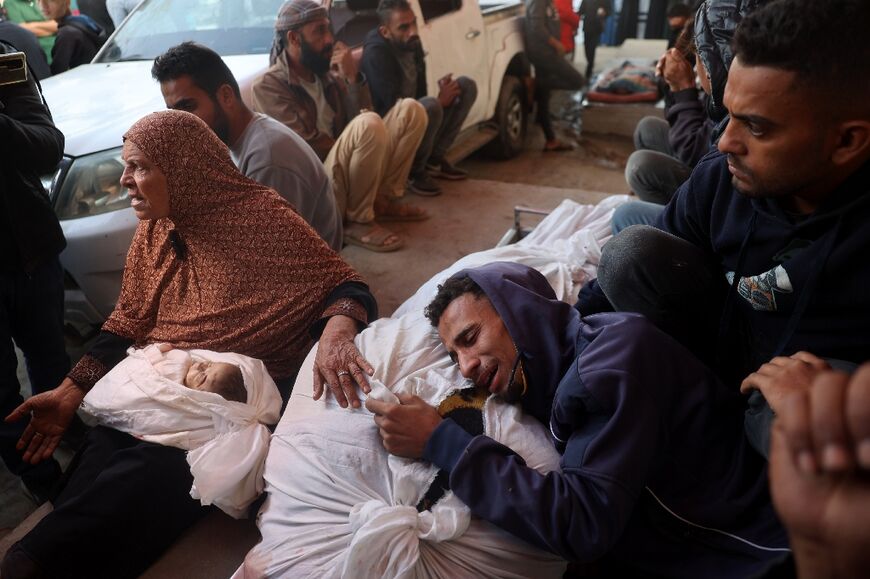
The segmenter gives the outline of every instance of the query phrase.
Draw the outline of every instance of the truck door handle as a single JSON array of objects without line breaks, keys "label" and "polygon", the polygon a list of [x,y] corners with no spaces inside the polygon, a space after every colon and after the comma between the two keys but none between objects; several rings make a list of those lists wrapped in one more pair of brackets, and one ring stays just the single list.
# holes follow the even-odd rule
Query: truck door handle
[{"label": "truck door handle", "polygon": [[472,29],[465,35],[466,39],[471,40],[477,37],[481,34],[481,31]]}]

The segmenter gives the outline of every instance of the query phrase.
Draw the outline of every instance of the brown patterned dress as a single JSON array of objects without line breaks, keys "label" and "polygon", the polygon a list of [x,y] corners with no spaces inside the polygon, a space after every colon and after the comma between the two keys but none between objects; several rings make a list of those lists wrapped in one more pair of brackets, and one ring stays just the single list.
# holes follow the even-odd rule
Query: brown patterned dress
[{"label": "brown patterned dress", "polygon": [[[166,174],[171,214],[163,219],[140,221],[127,256],[120,296],[115,309],[103,325],[103,332],[139,345],[166,341],[180,348],[199,348],[240,353],[263,360],[273,377],[279,379],[294,375],[313,342],[308,330],[319,320],[338,313],[351,316],[364,325],[375,310],[373,299],[359,277],[275,191],[260,185],[241,174],[232,163],[228,149],[204,123],[192,114],[166,110],[143,117],[124,135]],[[109,368],[104,356],[86,354],[69,375],[82,389],[89,389]],[[355,291],[336,292],[336,288],[357,287]],[[365,299],[342,297],[360,295]]]}]

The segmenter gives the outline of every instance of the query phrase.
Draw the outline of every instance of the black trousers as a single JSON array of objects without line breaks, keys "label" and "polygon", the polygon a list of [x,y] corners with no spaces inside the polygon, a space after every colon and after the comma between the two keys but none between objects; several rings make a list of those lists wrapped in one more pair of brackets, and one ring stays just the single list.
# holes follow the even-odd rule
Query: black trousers
[{"label": "black trousers", "polygon": [[44,498],[60,475],[60,467],[53,458],[34,466],[23,462],[15,445],[28,423],[25,419],[12,423],[6,423],[1,420],[23,402],[17,377],[17,359],[12,340],[23,351],[33,394],[37,394],[55,388],[64,379],[71,366],[65,348],[63,331],[64,303],[63,269],[58,258],[54,256],[31,273],[17,272],[0,272],[0,457],[11,472],[22,477],[30,490]]},{"label": "black trousers", "polygon": [[539,47],[530,47],[528,52],[529,58],[535,68],[535,99],[537,106],[537,122],[541,125],[548,142],[556,137],[550,117],[549,104],[552,90],[579,90],[583,88],[584,79],[581,73],[549,46],[541,46]]},{"label": "black trousers", "polygon": [[[766,361],[766,356],[752,348],[752,340],[748,329],[735,314],[726,330],[721,330],[723,313],[728,295],[728,285],[717,262],[699,248],[680,238],[646,225],[635,225],[622,230],[603,247],[598,273],[598,283],[615,310],[642,313],[664,331],[679,341],[715,371],[725,383],[735,388],[739,387],[740,381]],[[763,396],[755,391],[748,401],[744,427],[749,441],[760,454],[766,457],[769,446],[769,435],[773,414]]]},{"label": "black trousers", "polygon": [[141,441],[127,434],[104,427],[96,427],[88,435],[71,468],[68,482],[55,501],[55,509],[9,551],[0,569],[3,579],[34,578],[122,578],[139,576],[188,528],[210,510],[189,496],[192,476],[183,450]]}]

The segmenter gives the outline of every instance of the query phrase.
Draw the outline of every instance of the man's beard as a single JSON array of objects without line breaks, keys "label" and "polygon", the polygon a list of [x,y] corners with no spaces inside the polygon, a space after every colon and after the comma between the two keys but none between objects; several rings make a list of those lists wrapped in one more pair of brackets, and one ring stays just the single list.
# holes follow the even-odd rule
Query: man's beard
[{"label": "man's beard", "polygon": [[213,131],[224,144],[230,147],[229,136],[230,131],[229,124],[229,120],[226,114],[217,101],[214,101],[215,112],[215,116],[212,128]]},{"label": "man's beard", "polygon": [[420,40],[418,36],[412,38],[405,42],[394,40],[390,40],[391,45],[398,51],[409,52],[415,52],[420,45]]},{"label": "man's beard", "polygon": [[321,52],[314,51],[308,43],[303,39],[301,39],[301,64],[316,75],[320,75],[324,74],[330,69],[333,46],[332,44],[327,45]]}]

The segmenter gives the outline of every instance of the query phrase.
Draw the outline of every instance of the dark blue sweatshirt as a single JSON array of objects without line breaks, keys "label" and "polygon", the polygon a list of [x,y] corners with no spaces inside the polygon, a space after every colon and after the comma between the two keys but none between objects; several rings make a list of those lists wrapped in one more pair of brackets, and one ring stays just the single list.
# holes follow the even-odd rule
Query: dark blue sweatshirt
[{"label": "dark blue sweatshirt", "polygon": [[607,568],[677,577],[746,577],[782,555],[787,539],[774,514],[767,491],[764,461],[747,446],[742,429],[742,405],[738,395],[730,392],[682,346],[637,314],[601,314],[581,320],[578,312],[556,298],[544,277],[534,270],[516,264],[496,263],[456,274],[469,276],[486,292],[516,345],[530,386],[521,403],[525,410],[549,426],[555,447],[562,454],[561,471],[544,475],[528,467],[508,448],[485,436],[471,436],[450,419],[443,420],[426,445],[425,458],[449,472],[451,489],[479,516],[531,543],[574,561],[600,561]]},{"label": "dark blue sweatshirt", "polygon": [[722,273],[730,282],[736,270],[740,279],[734,295],[734,314],[748,321],[755,359],[749,364],[752,369],[776,355],[805,350],[820,356],[860,363],[870,358],[870,292],[870,270],[864,267],[870,247],[870,163],[866,164],[838,188],[817,211],[807,217],[787,214],[775,199],[751,199],[733,190],[725,154],[715,152],[704,158],[664,211],[656,226],[699,246],[721,264]]},{"label": "dark blue sweatshirt", "polygon": [[[820,208],[808,217],[787,214],[775,199],[752,199],[734,191],[725,154],[714,151],[701,160],[690,177],[680,188],[654,225],[692,243],[709,254],[711,259],[720,265],[723,279],[733,280],[737,271],[739,280],[731,295],[733,307],[721,324],[748,326],[747,360],[738,361],[746,372],[752,371],[776,355],[790,355],[803,349],[822,357],[859,363],[870,359],[870,270],[864,267],[870,247],[870,163],[866,164],[842,183]],[[584,287],[578,307],[584,314],[604,310],[606,300],[595,282]]]}]

